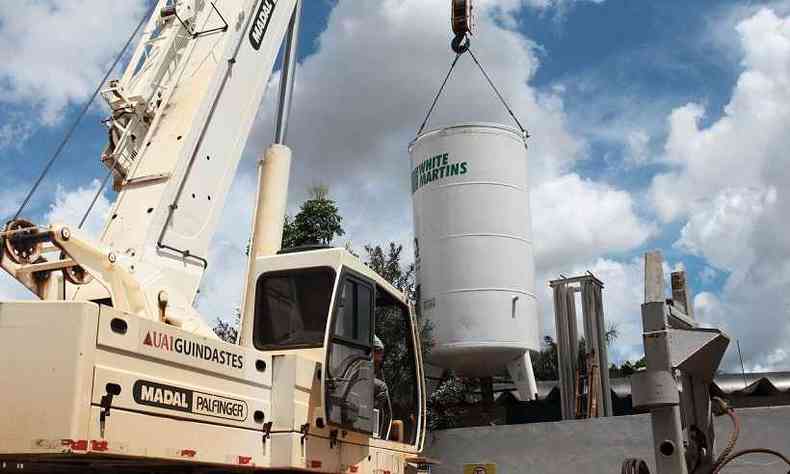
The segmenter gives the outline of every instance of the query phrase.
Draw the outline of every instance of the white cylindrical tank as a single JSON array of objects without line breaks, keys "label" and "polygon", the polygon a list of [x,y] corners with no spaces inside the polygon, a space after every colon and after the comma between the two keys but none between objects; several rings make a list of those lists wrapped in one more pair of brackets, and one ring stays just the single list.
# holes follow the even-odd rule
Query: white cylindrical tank
[{"label": "white cylindrical tank", "polygon": [[428,358],[430,363],[471,376],[491,376],[529,349],[539,350],[540,330],[536,306],[525,137],[517,130],[502,125],[482,123],[465,123],[423,133],[410,144],[411,174],[415,229],[415,244],[420,312],[432,322],[434,344]]}]

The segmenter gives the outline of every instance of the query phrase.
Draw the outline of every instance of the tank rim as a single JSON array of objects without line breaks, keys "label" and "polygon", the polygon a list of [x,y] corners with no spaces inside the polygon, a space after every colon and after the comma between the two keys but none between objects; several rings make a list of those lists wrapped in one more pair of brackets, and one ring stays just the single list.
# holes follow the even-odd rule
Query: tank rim
[{"label": "tank rim", "polygon": [[526,137],[524,137],[520,130],[515,127],[495,122],[489,122],[481,121],[477,122],[473,121],[467,122],[460,122],[441,127],[431,129],[423,132],[418,135],[410,142],[408,147],[409,151],[420,141],[429,136],[442,132],[470,128],[492,129],[509,133],[513,135],[526,144]]}]

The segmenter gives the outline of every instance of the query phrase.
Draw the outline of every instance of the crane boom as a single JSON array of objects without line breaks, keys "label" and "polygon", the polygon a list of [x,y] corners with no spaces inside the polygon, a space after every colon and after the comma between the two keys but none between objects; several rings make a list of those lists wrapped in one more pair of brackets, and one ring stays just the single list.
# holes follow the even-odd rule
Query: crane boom
[{"label": "crane boom", "polygon": [[[104,162],[114,167],[116,188],[119,193],[101,238],[102,243],[161,267],[162,286],[176,291],[189,300],[194,298],[207,264],[208,247],[217,227],[219,218],[294,8],[295,0],[223,0],[212,5],[207,2],[179,2],[169,11],[165,0],[160,0],[134,58],[143,64],[131,62],[121,80],[114,85],[113,97],[124,97],[123,104],[135,104],[133,120],[137,128],[145,128],[145,135],[129,133],[114,144],[112,138],[103,157]],[[85,287],[86,296],[93,297]]]}]

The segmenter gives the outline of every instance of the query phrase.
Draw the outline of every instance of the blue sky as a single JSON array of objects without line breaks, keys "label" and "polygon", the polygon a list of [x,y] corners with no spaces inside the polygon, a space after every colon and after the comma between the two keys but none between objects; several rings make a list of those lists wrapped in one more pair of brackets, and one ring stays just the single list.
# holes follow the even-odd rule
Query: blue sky
[{"label": "blue sky", "polygon": [[[480,33],[474,47],[531,132],[532,205],[536,244],[538,294],[546,333],[553,333],[551,308],[544,282],[560,274],[593,270],[607,283],[606,314],[624,333],[613,350],[614,360],[639,357],[640,257],[646,249],[661,248],[671,268],[685,266],[695,291],[698,316],[707,323],[721,325],[741,339],[748,365],[755,369],[789,369],[790,304],[784,295],[790,277],[787,226],[781,218],[788,202],[784,126],[790,124],[790,89],[783,79],[790,76],[790,3],[779,1],[481,0]],[[411,224],[406,149],[451,58],[445,0],[357,1],[306,0],[299,54],[300,61],[290,138],[296,155],[292,181],[291,209],[299,203],[310,183],[327,181],[344,214],[348,239],[355,245],[394,239],[410,245]],[[25,0],[17,12],[0,5],[0,212],[11,214],[146,7],[142,0],[126,2],[110,15],[103,1],[79,0],[84,8],[56,7],[53,2]],[[88,114],[26,214],[34,219],[74,216],[104,172],[97,160],[107,138],[99,123],[106,111],[97,105]],[[235,262],[205,281],[204,296],[199,307],[206,315],[229,314],[238,298],[243,260],[235,255],[245,242],[229,221],[217,236],[215,257]],[[465,64],[437,110],[437,121],[507,119]],[[255,155],[271,140],[273,95],[270,90],[251,138],[227,212],[235,220],[246,218]],[[114,196],[107,193],[90,225],[97,232]],[[19,289],[3,281],[0,295],[20,296]],[[33,23],[36,16],[42,25],[70,25],[65,32]],[[83,13],[111,22],[107,26],[83,17]]]}]

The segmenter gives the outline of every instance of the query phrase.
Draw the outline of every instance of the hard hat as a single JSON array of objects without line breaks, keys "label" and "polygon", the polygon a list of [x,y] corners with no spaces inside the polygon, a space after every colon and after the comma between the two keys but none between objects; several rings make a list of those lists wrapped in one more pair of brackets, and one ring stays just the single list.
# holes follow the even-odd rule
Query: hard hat
[{"label": "hard hat", "polygon": [[374,350],[379,350],[384,351],[385,347],[383,343],[378,336],[374,335],[374,340],[373,344]]}]

